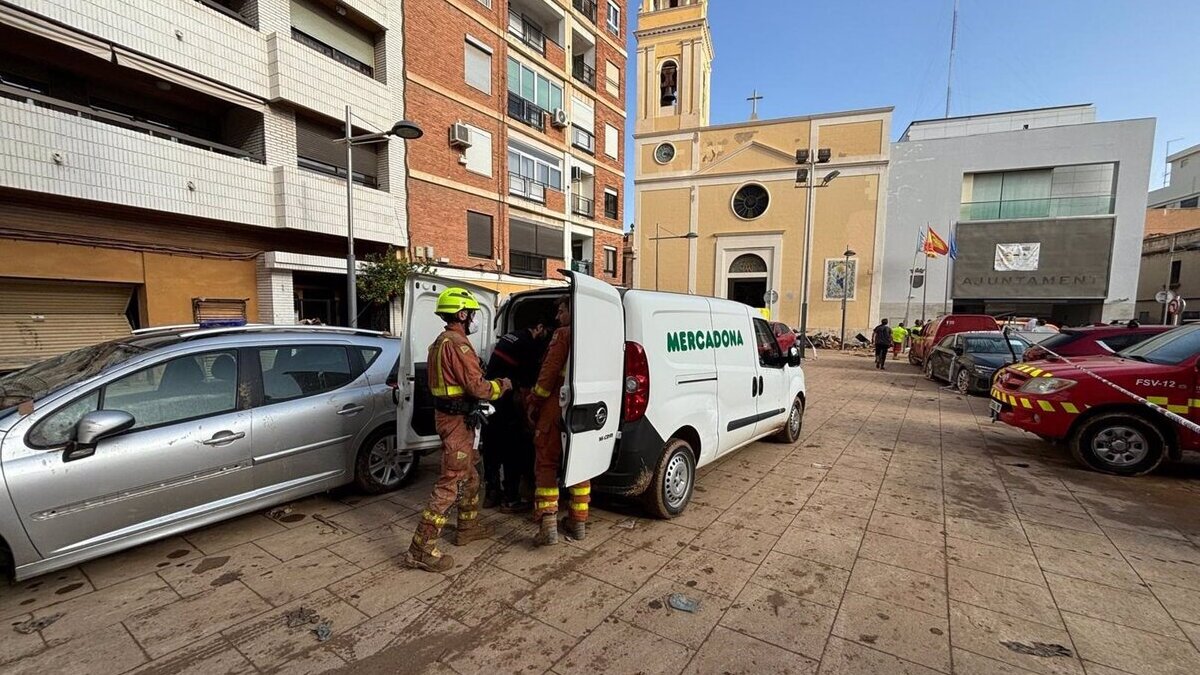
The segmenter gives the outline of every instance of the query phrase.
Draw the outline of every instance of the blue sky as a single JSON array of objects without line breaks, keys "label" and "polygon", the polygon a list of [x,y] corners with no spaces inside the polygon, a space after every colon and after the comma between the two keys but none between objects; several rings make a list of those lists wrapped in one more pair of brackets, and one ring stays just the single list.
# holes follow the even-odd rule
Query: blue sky
[{"label": "blue sky", "polygon": [[[1172,152],[1200,143],[1200,57],[1198,50],[1199,0],[960,0],[951,116],[1077,103],[1095,103],[1100,121],[1155,116],[1157,124],[1150,188],[1161,186],[1166,141],[1173,139]],[[942,117],[944,111],[952,0],[711,0],[709,14],[715,50],[711,123],[744,122],[749,116],[748,96],[755,87],[764,97],[759,109],[760,118],[771,118],[859,108],[894,106],[891,134],[894,141],[912,120]],[[637,89],[635,40],[629,35],[629,125],[632,130]],[[634,162],[628,161],[626,187],[627,223],[632,221]],[[642,0],[629,0],[632,24]],[[626,136],[626,157],[633,158],[631,133]]]}]

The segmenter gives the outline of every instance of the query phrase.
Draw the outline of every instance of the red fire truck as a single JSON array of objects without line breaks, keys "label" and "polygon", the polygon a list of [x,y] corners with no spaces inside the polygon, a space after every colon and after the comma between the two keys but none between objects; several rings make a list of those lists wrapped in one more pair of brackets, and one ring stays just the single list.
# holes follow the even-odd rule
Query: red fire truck
[{"label": "red fire truck", "polygon": [[999,372],[992,383],[991,417],[1049,440],[1066,442],[1075,459],[1093,470],[1125,476],[1143,475],[1155,469],[1166,458],[1179,459],[1183,450],[1200,450],[1200,357],[1200,324],[1191,324],[1161,334],[1111,356],[1056,358],[1010,365]]}]

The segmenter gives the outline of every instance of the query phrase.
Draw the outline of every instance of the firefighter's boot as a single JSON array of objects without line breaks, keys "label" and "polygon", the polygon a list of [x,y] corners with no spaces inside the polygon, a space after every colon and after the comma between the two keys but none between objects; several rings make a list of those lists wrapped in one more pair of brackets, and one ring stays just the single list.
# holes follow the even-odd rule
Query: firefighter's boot
[{"label": "firefighter's boot", "polygon": [[585,539],[586,535],[586,521],[581,521],[572,519],[568,519],[566,523],[566,528],[568,536],[575,541],[581,541]]},{"label": "firefighter's boot", "polygon": [[494,534],[494,528],[489,524],[480,524],[477,518],[473,518],[464,520],[460,515],[454,541],[455,546],[464,546],[474,541],[486,539]]},{"label": "firefighter's boot", "polygon": [[557,517],[555,514],[546,514],[541,517],[539,533],[535,536],[535,544],[541,546],[558,544]]},{"label": "firefighter's boot", "polygon": [[426,509],[423,515],[423,520],[418,525],[403,562],[406,567],[434,572],[444,572],[453,567],[454,563],[450,555],[444,555],[438,550],[437,545],[445,518],[432,513]]}]

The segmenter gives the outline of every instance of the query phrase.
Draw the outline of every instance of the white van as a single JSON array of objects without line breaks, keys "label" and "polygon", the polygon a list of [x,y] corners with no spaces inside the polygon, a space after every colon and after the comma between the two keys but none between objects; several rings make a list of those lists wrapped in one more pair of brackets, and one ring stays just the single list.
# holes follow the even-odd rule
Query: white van
[{"label": "white van", "polygon": [[681,514],[692,496],[697,468],[758,439],[772,435],[782,442],[793,443],[799,438],[805,403],[805,387],[798,352],[782,353],[770,327],[753,308],[729,300],[640,290],[623,291],[586,275],[566,272],[570,286],[517,293],[496,310],[496,291],[427,275],[408,279],[400,371],[402,400],[398,408],[398,434],[401,447],[415,452],[440,446],[434,427],[432,401],[426,383],[426,349],[444,327],[434,312],[437,296],[449,285],[464,287],[476,294],[483,307],[480,332],[470,338],[485,360],[498,337],[554,313],[554,302],[568,292],[572,295],[573,342],[567,386],[562,390],[566,440],[564,484],[570,485],[592,478],[595,490],[642,498],[652,513],[665,519]]}]

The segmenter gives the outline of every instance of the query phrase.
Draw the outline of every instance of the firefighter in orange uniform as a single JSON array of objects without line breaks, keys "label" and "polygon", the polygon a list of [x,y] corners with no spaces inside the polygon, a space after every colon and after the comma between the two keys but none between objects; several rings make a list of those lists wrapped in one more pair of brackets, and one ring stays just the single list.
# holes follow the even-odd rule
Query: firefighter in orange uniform
[{"label": "firefighter in orange uniform", "polygon": [[480,481],[477,469],[478,453],[474,416],[478,401],[498,399],[512,388],[509,379],[485,380],[479,359],[467,336],[476,331],[479,303],[468,290],[452,287],[440,294],[435,312],[446,322],[446,327],[428,349],[428,383],[435,400],[435,425],[443,444],[441,471],[404,561],[407,566],[436,572],[450,569],[454,565],[451,556],[441,554],[436,545],[450,508],[457,500],[458,514],[455,544],[460,546],[490,536],[491,528],[478,523]]},{"label": "firefighter in orange uniform", "polygon": [[[559,397],[565,378],[572,340],[571,333],[571,310],[569,296],[558,301],[556,320],[560,327],[553,334],[539,373],[538,380],[529,397],[530,416],[534,423],[535,469],[534,519],[541,524],[536,540],[539,545],[556,544],[558,539],[557,516],[559,501],[559,470],[562,458],[562,414]],[[571,498],[567,532],[575,540],[584,540],[590,499],[590,482],[586,481],[569,488]]]}]

